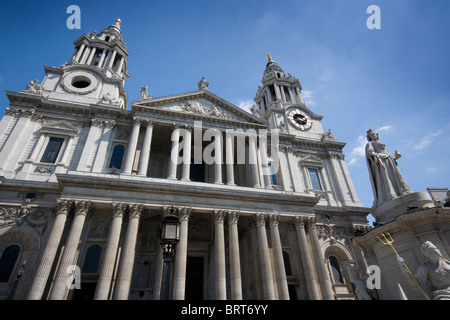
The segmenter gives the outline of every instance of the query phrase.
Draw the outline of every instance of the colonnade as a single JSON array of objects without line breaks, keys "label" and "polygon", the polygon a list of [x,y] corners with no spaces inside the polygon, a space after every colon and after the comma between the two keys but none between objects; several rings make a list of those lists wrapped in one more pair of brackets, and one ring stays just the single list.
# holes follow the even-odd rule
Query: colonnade
[{"label": "colonnade", "polygon": [[[50,288],[48,300],[67,300],[70,284],[68,271],[77,259],[77,251],[85,220],[90,211],[91,201],[58,200],[59,208],[47,242],[39,262],[27,299],[38,300],[43,298],[44,291],[50,278],[50,271],[57,258],[58,264]],[[136,245],[141,214],[143,210],[143,204],[127,203],[113,203],[112,218],[109,227],[109,232],[99,269],[99,275],[94,300],[126,300],[129,296],[134,265]],[[230,300],[243,300],[243,284],[239,246],[240,241],[238,231],[239,211],[231,210],[213,210],[214,228],[214,283],[216,300],[227,300],[227,274],[230,276]],[[254,244],[259,253],[259,263],[261,267],[262,298],[266,300],[278,299],[283,300],[289,299],[289,293],[279,229],[280,214],[254,213],[251,220],[256,231],[257,239]],[[309,299],[334,299],[333,291],[315,227],[314,217],[298,216],[295,220],[295,225]],[[172,300],[185,300],[186,278],[186,266],[188,254],[188,227],[192,209],[188,207],[177,207],[176,212],[180,220],[180,239],[176,249],[172,279]],[[69,211],[74,211],[74,217],[69,229],[67,238],[59,259],[57,255]],[[225,234],[224,226],[227,220],[228,226],[228,241],[230,268],[228,274],[226,269]],[[125,211],[129,213],[128,223],[122,247],[118,248]],[[117,274],[113,275],[116,262],[118,261]],[[269,248],[268,233],[270,238],[271,248]]]},{"label": "colonnade", "polygon": [[[213,161],[214,163],[214,183],[219,184],[236,185],[234,172],[235,146],[234,139],[237,137],[244,138],[248,137],[248,166],[251,179],[253,183],[252,187],[259,188],[263,186],[267,188],[271,186],[268,168],[267,145],[267,141],[266,137],[259,137],[259,149],[258,146],[258,137],[255,131],[248,133],[235,132],[231,130],[222,131],[218,129],[210,129],[213,134],[214,140],[213,144],[215,152]],[[171,139],[171,147],[170,160],[168,166],[167,180],[177,180],[178,174],[178,164],[182,162],[181,171],[181,180],[186,181],[190,181],[190,171],[193,134],[194,127],[180,124],[173,124]],[[138,118],[134,118],[133,125],[125,157],[123,169],[123,174],[132,175],[136,151],[138,147],[138,143],[140,131],[145,128],[144,138],[140,155],[137,176],[146,176],[150,158],[153,130],[155,123],[153,120]],[[246,149],[243,149],[244,155],[238,155],[238,163],[245,163],[245,159],[239,157],[245,156]],[[223,164],[226,163],[226,181],[224,181]],[[263,172],[264,179],[260,180],[259,163]],[[225,134],[225,157],[223,157],[223,137]],[[183,157],[179,160],[179,152],[183,148]],[[193,150],[198,153],[203,156],[203,150]],[[184,138],[180,141],[181,135]],[[194,144],[194,148],[199,147]]]}]

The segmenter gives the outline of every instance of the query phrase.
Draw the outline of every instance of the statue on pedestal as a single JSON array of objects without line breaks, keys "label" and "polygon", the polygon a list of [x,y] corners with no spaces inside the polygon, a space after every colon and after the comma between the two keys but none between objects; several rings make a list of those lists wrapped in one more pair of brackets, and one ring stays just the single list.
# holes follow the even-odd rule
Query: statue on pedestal
[{"label": "statue on pedestal", "polygon": [[385,144],[378,141],[378,133],[371,129],[367,131],[366,158],[370,177],[374,195],[374,207],[376,207],[391,199],[410,193],[411,191],[404,179],[398,168],[396,160],[401,156],[397,151],[394,158],[385,149]]}]

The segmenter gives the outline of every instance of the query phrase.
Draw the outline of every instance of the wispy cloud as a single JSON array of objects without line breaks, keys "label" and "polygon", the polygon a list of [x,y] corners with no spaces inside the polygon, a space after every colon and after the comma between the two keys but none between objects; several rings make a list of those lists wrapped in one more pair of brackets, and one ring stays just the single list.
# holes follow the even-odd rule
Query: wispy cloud
[{"label": "wispy cloud", "polygon": [[421,150],[429,146],[437,137],[441,135],[442,131],[440,130],[438,130],[438,131],[430,133],[421,138],[413,147],[413,148],[417,150]]},{"label": "wispy cloud", "polygon": [[392,127],[391,125],[385,125],[387,126],[383,126],[377,129],[376,131],[378,132],[382,131],[386,132],[390,130]]},{"label": "wispy cloud", "polygon": [[315,99],[315,95],[313,91],[309,90],[303,90],[302,93],[302,98],[304,103],[309,107],[314,107],[316,103]]},{"label": "wispy cloud", "polygon": [[427,169],[426,167],[426,172],[429,173],[433,173],[437,171],[437,168],[435,167],[428,167]]},{"label": "wispy cloud", "polygon": [[247,99],[245,100],[237,99],[237,106],[242,109],[246,111],[251,112],[251,109],[254,104],[255,104],[253,99]]}]

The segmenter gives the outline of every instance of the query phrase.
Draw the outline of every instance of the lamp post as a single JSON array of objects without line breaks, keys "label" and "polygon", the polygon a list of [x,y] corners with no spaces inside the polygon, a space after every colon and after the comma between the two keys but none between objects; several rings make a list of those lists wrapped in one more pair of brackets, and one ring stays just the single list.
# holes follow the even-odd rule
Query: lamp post
[{"label": "lamp post", "polygon": [[25,261],[24,264],[17,269],[16,275],[16,279],[14,282],[8,297],[8,300],[12,300],[15,294],[15,292],[16,290],[21,277],[23,276],[25,269]]},{"label": "lamp post", "polygon": [[174,258],[176,245],[177,245],[179,241],[180,229],[180,222],[178,217],[174,213],[174,209],[172,205],[169,214],[165,216],[162,222],[161,234],[161,238],[160,243],[162,247],[163,251],[164,266],[163,267],[163,279],[161,289],[160,300],[169,300],[170,282],[171,264]]}]

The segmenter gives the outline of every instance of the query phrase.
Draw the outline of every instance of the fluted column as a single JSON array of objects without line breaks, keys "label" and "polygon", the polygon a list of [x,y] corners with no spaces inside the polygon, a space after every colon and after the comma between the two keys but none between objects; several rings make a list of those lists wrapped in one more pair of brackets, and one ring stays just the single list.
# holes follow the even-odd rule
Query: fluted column
[{"label": "fluted column", "polygon": [[67,271],[70,266],[74,264],[78,246],[86,217],[90,209],[91,205],[91,201],[75,201],[75,215],[70,230],[61,259],[60,260],[58,268],[49,298],[51,300],[63,300],[67,298],[68,288],[67,282],[69,278],[69,275]]},{"label": "fluted column", "polygon": [[259,212],[256,216],[256,224],[257,228],[258,240],[260,255],[260,261],[262,273],[263,289],[263,296],[265,300],[271,300],[275,299],[274,285],[273,280],[272,271],[267,238],[265,221],[266,223],[265,214]]},{"label": "fluted column", "polygon": [[124,168],[123,173],[126,174],[131,174],[133,167],[134,160],[136,151],[139,134],[141,122],[142,122],[142,119],[138,118],[134,118],[133,125],[133,127],[128,146],[126,156]]},{"label": "fluted column", "polygon": [[222,177],[222,162],[223,164],[222,155],[222,134],[220,130],[215,129],[214,147],[215,153],[215,162],[214,166],[215,176],[215,183],[218,184],[223,184]]},{"label": "fluted column", "polygon": [[308,229],[317,269],[319,277],[319,282],[322,294],[323,300],[334,300],[334,295],[329,275],[327,271],[322,251],[320,247],[319,239],[317,233],[316,227],[316,223],[315,219],[309,219],[308,222]]},{"label": "fluted column", "polygon": [[40,261],[32,284],[27,297],[28,300],[40,300],[42,298],[52,265],[54,261],[64,228],[67,218],[69,208],[72,204],[72,200],[58,200],[58,211],[53,225],[47,242]]},{"label": "fluted column", "polygon": [[123,215],[126,209],[127,204],[123,203],[113,203],[113,216],[112,221],[110,227],[108,238],[104,255],[100,268],[99,276],[95,294],[94,296],[94,300],[108,300],[111,287],[111,283],[114,267],[116,261],[122,223],[123,219]]},{"label": "fluted column", "polygon": [[183,155],[182,176],[182,180],[185,181],[190,181],[190,175],[191,155],[191,151],[192,133],[193,127],[189,126],[185,126],[183,141]]},{"label": "fluted column", "polygon": [[216,300],[226,300],[226,279],[225,256],[225,252],[224,229],[224,223],[225,211],[221,210],[214,210],[215,230],[215,288]]},{"label": "fluted column", "polygon": [[191,208],[179,208],[178,213],[180,220],[180,240],[177,246],[176,251],[175,264],[174,277],[173,300],[184,300],[185,294],[186,270],[187,255],[188,235],[188,222],[191,212]]},{"label": "fluted column", "polygon": [[272,183],[271,182],[271,172],[269,169],[269,164],[267,156],[267,132],[265,129],[265,135],[260,135],[260,147],[261,163],[265,188],[271,188]]},{"label": "fluted column", "polygon": [[297,216],[295,221],[295,225],[299,242],[300,252],[303,267],[305,275],[306,286],[310,300],[320,300],[321,298],[317,281],[315,274],[313,263],[313,257],[310,249],[308,243],[305,230],[305,226],[307,219],[306,217]]},{"label": "fluted column", "polygon": [[117,283],[114,294],[114,300],[124,300],[128,299],[131,282],[131,278],[134,264],[136,242],[140,218],[143,208],[143,204],[129,204],[129,218],[127,230],[123,247],[120,262],[117,278]]},{"label": "fluted column", "polygon": [[227,130],[226,135],[226,158],[227,180],[227,185],[235,185],[234,178],[234,157],[233,140],[234,136],[233,135],[233,130]]},{"label": "fluted column", "polygon": [[229,237],[230,263],[230,274],[231,296],[231,300],[242,300],[242,285],[240,263],[239,243],[238,232],[238,225],[239,212],[235,211],[228,211]]},{"label": "fluted column", "polygon": [[278,291],[280,300],[289,300],[289,294],[286,274],[284,262],[280,237],[278,225],[280,216],[277,214],[269,214],[269,222],[271,238],[273,250],[274,263],[275,267],[275,272],[277,283]]},{"label": "fluted column", "polygon": [[146,129],[144,137],[143,145],[142,150],[140,157],[138,171],[138,175],[141,176],[146,176],[148,167],[151,147],[152,137],[154,122],[155,121],[150,120],[146,120]]},{"label": "fluted column", "polygon": [[169,162],[168,179],[172,180],[176,180],[177,178],[177,170],[179,154],[179,147],[180,129],[180,125],[175,123],[174,128],[174,129],[171,136],[172,145],[170,158]]},{"label": "fluted column", "polygon": [[250,135],[249,133],[249,165],[253,182],[253,187],[258,188],[260,188],[258,169],[257,160],[257,155],[256,138],[256,134],[251,133]]}]

